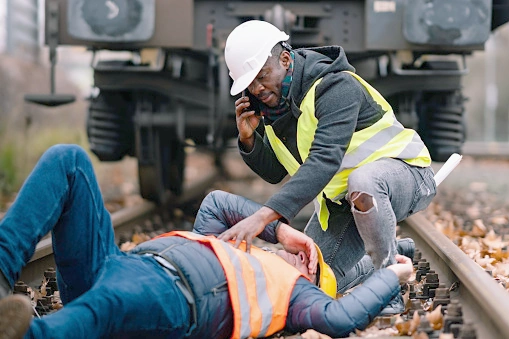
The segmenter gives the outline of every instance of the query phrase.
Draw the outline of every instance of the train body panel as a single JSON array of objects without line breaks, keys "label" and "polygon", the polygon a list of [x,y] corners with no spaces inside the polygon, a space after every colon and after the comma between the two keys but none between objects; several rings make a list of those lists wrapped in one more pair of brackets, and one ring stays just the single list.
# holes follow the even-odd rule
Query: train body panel
[{"label": "train body panel", "polygon": [[[461,79],[469,71],[465,56],[477,50],[482,50],[492,30],[509,20],[509,0],[385,0],[287,1],[131,0],[46,0],[46,41],[52,52],[59,45],[81,45],[94,51],[94,85],[97,95],[91,99],[87,127],[91,150],[103,161],[116,161],[127,155],[138,157],[141,193],[145,198],[162,202],[168,194],[181,194],[185,159],[184,147],[191,142],[195,145],[208,147],[220,155],[227,140],[236,136],[233,98],[228,94],[231,83],[224,60],[223,51],[227,36],[238,24],[253,19],[268,21],[288,33],[292,47],[342,45],[356,70],[388,99],[402,123],[419,131],[435,160],[444,161],[452,152],[460,152],[465,136],[464,111]],[[129,51],[131,58],[102,60],[102,51],[112,52]]]}]

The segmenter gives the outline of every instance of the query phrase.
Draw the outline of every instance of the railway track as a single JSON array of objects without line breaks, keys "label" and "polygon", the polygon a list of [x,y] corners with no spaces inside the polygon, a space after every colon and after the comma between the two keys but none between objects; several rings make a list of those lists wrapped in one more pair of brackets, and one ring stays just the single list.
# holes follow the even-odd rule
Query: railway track
[{"label": "railway track", "polygon": [[[434,295],[439,282],[450,291],[450,300],[454,300],[454,306],[458,300],[462,314],[452,320],[443,320],[451,325],[446,331],[453,331],[457,336],[461,332],[475,333],[473,337],[465,334],[462,338],[493,339],[504,339],[509,338],[509,318],[505,315],[509,309],[509,295],[490,276],[429,222],[423,214],[419,213],[400,223],[401,233],[404,237],[408,236],[414,239],[421,262],[429,262],[428,268],[438,276],[438,280],[432,288]],[[148,201],[138,206],[112,213],[112,219],[116,235],[132,232],[132,230],[157,215],[158,208]],[[44,272],[48,267],[54,267],[53,256],[51,246],[51,238],[45,238],[37,246],[36,253],[22,272],[21,279],[29,286],[39,286]],[[176,200],[177,205],[186,203],[198,197],[206,191],[218,177],[218,173],[212,170],[201,182],[186,186],[185,194]],[[429,338],[438,338],[438,331],[429,334]],[[419,263],[417,259],[413,262],[419,270]],[[427,295],[416,297],[424,301]],[[384,336],[369,335],[370,337],[385,338]],[[411,320],[411,311],[405,316]],[[298,338],[297,335],[290,338]],[[429,301],[434,299],[430,297]]]},{"label": "railway track", "polygon": [[509,339],[509,318],[507,314],[509,307],[509,294],[486,272],[429,222],[421,212],[408,218],[400,224],[403,234],[414,239],[416,246],[429,263],[431,268],[438,274],[439,280],[447,286],[455,286],[451,293],[451,299],[459,300],[461,304],[463,323],[469,323],[473,325],[478,339]]}]

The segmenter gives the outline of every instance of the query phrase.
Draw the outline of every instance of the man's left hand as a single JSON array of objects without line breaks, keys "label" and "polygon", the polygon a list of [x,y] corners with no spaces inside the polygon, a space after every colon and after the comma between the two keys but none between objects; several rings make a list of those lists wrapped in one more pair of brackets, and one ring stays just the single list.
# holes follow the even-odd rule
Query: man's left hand
[{"label": "man's left hand", "polygon": [[281,223],[277,230],[277,234],[276,235],[278,240],[283,246],[285,250],[291,253],[295,254],[303,251],[307,254],[309,261],[308,268],[309,274],[316,274],[317,270],[318,256],[314,241],[310,237],[303,233],[284,223]]}]

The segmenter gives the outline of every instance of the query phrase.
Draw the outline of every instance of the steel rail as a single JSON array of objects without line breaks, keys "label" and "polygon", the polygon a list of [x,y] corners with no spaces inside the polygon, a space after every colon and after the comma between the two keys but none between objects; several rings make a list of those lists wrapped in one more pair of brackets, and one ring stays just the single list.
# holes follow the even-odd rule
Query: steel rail
[{"label": "steel rail", "polygon": [[[40,284],[42,279],[43,273],[48,267],[55,267],[55,263],[53,253],[52,241],[51,237],[47,236],[40,241],[37,245],[33,256],[23,269],[19,280],[21,280],[30,286],[36,286]],[[111,213],[112,224],[116,234],[128,231],[140,222],[148,218],[157,212],[158,207],[152,202],[144,201],[141,204]],[[205,175],[203,175],[201,179],[191,183],[186,183],[184,186],[183,194],[177,197],[172,197],[171,204],[180,205],[187,203],[197,197],[208,189],[217,179],[220,172],[216,169],[212,169]]]},{"label": "steel rail", "polygon": [[422,253],[422,257],[426,259],[439,276],[440,282],[450,286],[454,283],[459,283],[457,289],[451,292],[451,298],[461,301],[464,322],[469,322],[475,325],[478,339],[509,339],[509,318],[507,314],[509,307],[509,294],[485,271],[448,238],[438,230],[426,218],[422,212],[410,217],[400,224],[402,233],[414,239],[416,246]]}]

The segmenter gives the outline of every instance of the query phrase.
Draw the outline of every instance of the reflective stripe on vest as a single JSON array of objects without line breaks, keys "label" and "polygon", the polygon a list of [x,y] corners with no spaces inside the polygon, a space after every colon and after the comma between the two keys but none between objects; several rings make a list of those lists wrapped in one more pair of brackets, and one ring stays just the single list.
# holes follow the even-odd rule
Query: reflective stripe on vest
[{"label": "reflective stripe on vest", "polygon": [[[343,71],[355,77],[367,90],[372,97],[382,108],[386,112],[381,119],[374,124],[353,134],[338,172],[331,180],[315,200],[315,209],[323,231],[328,228],[329,211],[327,209],[323,195],[336,203],[340,204],[339,200],[346,195],[348,188],[347,184],[349,174],[358,167],[382,158],[398,158],[413,166],[428,167],[431,163],[431,158],[427,149],[420,137],[414,130],[404,128],[396,118],[390,105],[377,90],[372,87],[358,75],[349,71]],[[300,156],[303,162],[307,159],[314,138],[318,123],[315,113],[315,89],[322,79],[318,79],[311,87],[304,98],[300,106],[301,114],[297,123],[297,145]],[[298,162],[275,133],[270,125],[265,125],[266,134],[273,150],[280,163],[284,166],[289,174],[293,176],[300,166]]]},{"label": "reflective stripe on vest", "polygon": [[253,337],[267,337],[281,330],[285,327],[288,308],[291,295],[296,281],[302,274],[277,255],[252,246],[251,253],[245,253],[245,242],[237,249],[226,242],[218,240],[215,236],[205,236],[190,232],[173,231],[157,237],[178,236],[210,245],[223,267],[228,283],[228,288],[233,310],[234,322],[232,339],[237,339]]}]

